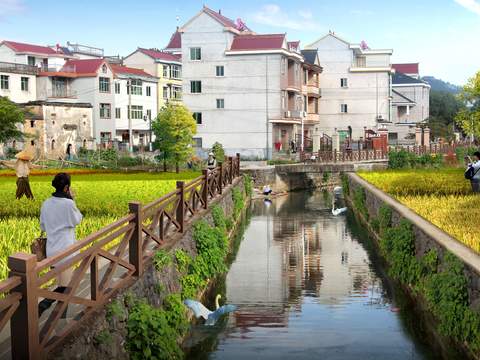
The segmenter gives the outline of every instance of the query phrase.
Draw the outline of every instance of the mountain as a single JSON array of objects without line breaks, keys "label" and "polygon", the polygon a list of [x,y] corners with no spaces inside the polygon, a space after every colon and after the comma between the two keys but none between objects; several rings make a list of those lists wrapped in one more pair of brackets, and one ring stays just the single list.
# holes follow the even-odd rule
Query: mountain
[{"label": "mountain", "polygon": [[455,85],[436,78],[433,76],[425,76],[421,79],[431,85],[431,90],[436,91],[446,92],[450,93],[455,94],[459,93],[461,90],[461,86]]}]

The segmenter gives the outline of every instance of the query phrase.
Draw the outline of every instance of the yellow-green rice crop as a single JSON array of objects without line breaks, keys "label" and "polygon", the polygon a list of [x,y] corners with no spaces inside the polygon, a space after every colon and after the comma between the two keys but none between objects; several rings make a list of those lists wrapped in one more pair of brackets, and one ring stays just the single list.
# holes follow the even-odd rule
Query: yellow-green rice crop
[{"label": "yellow-green rice crop", "polygon": [[[83,238],[87,235],[114,221],[128,212],[128,201],[149,202],[173,190],[176,186],[176,180],[183,180],[187,181],[198,176],[198,173],[187,172],[178,174],[154,174],[140,173],[134,174],[108,173],[81,175],[72,175],[72,187],[76,194],[76,204],[84,216],[84,220],[76,229],[77,239]],[[9,255],[19,251],[29,252],[29,248],[32,240],[40,235],[39,222],[39,213],[42,202],[51,195],[54,189],[51,185],[52,176],[32,176],[30,180],[32,191],[35,197],[33,201],[23,198],[19,200],[15,200],[15,177],[0,177],[0,279],[7,277],[7,259]]]},{"label": "yellow-green rice crop", "polygon": [[360,172],[359,175],[372,184],[393,196],[400,202],[407,206],[426,219],[471,248],[480,252],[480,234],[475,225],[476,220],[480,218],[480,209],[479,204],[480,196],[472,194],[470,182],[464,179],[463,169],[443,169],[439,170],[429,169],[427,170],[408,170],[368,172]]}]

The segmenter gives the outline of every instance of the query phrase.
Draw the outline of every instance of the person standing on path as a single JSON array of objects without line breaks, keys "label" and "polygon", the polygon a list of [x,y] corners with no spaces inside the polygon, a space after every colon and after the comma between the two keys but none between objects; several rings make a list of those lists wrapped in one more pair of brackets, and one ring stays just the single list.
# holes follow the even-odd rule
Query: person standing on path
[{"label": "person standing on path", "polygon": [[468,166],[466,172],[470,170],[468,169],[473,169],[473,176],[470,180],[472,188],[473,193],[479,193],[480,191],[480,152],[476,151],[473,155],[474,156],[474,160],[473,160],[469,157],[466,158],[468,162]]},{"label": "person standing on path", "polygon": [[215,156],[213,152],[211,152],[208,154],[207,167],[210,170],[214,170],[217,166],[217,162]]},{"label": "person standing on path", "polygon": [[[46,256],[51,257],[75,244],[75,227],[81,222],[83,217],[76,205],[74,201],[74,193],[70,187],[71,183],[71,178],[69,174],[63,173],[59,173],[53,178],[52,185],[56,190],[51,197],[44,201],[41,207],[40,214],[40,226],[42,231],[46,232],[47,237],[46,246]],[[71,267],[60,273],[57,279],[57,288],[53,291],[63,293],[67,290],[73,273],[73,269]],[[49,299],[44,299],[39,304],[39,313],[40,315],[53,304],[55,300]],[[56,267],[76,254],[74,253],[56,263]]]},{"label": "person standing on path", "polygon": [[0,161],[5,166],[15,170],[17,178],[16,185],[17,185],[16,194],[16,199],[21,199],[24,195],[29,199],[33,200],[34,198],[33,194],[31,190],[29,182],[29,178],[30,170],[38,167],[31,163],[33,157],[30,153],[24,150],[16,154],[17,159],[15,162],[7,161]]}]

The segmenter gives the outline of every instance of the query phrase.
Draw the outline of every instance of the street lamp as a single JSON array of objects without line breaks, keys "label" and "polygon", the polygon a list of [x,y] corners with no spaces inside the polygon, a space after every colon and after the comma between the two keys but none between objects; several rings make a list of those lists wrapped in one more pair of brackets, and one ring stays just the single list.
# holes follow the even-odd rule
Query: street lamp
[{"label": "street lamp", "polygon": [[143,121],[149,121],[149,152],[152,152],[152,128],[151,115],[144,115],[143,119],[145,120]]}]

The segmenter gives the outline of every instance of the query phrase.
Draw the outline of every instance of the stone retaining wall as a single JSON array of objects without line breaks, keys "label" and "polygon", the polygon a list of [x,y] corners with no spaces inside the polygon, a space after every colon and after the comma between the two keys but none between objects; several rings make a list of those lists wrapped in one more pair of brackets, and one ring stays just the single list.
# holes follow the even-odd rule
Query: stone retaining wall
[{"label": "stone retaining wall", "polygon": [[[104,308],[100,309],[76,331],[65,339],[56,349],[48,354],[48,359],[87,359],[91,360],[110,359],[129,359],[128,355],[123,347],[127,335],[126,318],[127,313],[123,318],[120,313],[112,316],[112,302],[123,301],[125,294],[130,294],[136,298],[143,298],[150,304],[157,307],[161,305],[165,296],[171,293],[177,293],[181,290],[179,274],[174,266],[167,267],[163,273],[158,272],[151,261],[145,265],[144,274],[130,287],[117,294]],[[210,203],[208,209],[198,213],[185,229],[184,233],[171,240],[164,249],[171,250],[182,249],[192,256],[196,256],[196,246],[192,236],[192,224],[198,220],[203,219],[213,225],[213,219],[211,213],[212,205],[218,205],[223,208],[226,216],[231,217],[233,212],[232,188],[239,188],[243,193],[244,189],[243,177],[235,179],[231,187],[227,188],[221,196]],[[249,198],[246,204],[249,205]]]}]

